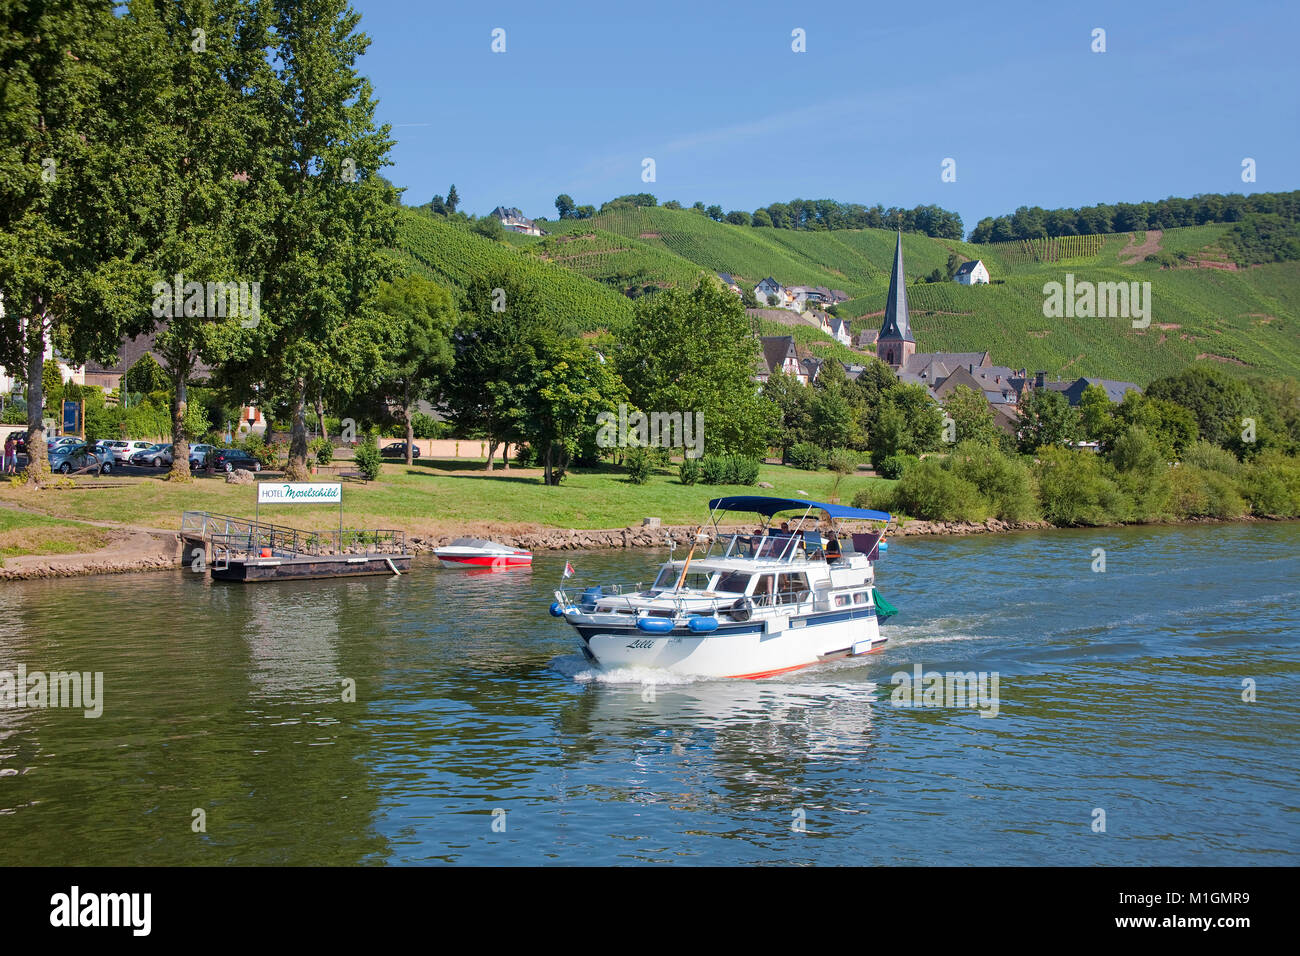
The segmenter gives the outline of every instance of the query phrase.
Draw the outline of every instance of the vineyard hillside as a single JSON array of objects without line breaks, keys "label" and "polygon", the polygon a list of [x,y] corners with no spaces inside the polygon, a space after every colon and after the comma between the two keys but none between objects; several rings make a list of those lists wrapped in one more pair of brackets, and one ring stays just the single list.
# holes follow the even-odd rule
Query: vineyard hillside
[{"label": "vineyard hillside", "polygon": [[[1217,244],[1229,226],[1209,225],[1159,231],[979,244],[908,234],[902,237],[909,299],[919,350],[991,351],[996,363],[1071,378],[1084,375],[1145,383],[1195,363],[1212,364],[1236,374],[1282,374],[1300,377],[1300,262],[1284,262],[1239,269],[1226,261]],[[587,220],[545,223],[551,235],[519,246],[622,292],[694,283],[701,271],[730,273],[749,288],[768,275],[785,285],[823,285],[851,296],[837,311],[854,319],[853,330],[878,326],[886,295],[896,236],[885,229],[814,232],[755,228],[716,222],[693,212],[656,208],[619,208]],[[1078,282],[1150,282],[1152,313],[1148,328],[1133,328],[1131,318],[1044,317],[1045,283],[1066,281],[1067,272]],[[967,259],[982,258],[994,279],[991,285],[968,287],[949,282],[915,284],[917,279],[945,269],[953,252]],[[813,341],[819,333],[811,328],[800,335]]]}]

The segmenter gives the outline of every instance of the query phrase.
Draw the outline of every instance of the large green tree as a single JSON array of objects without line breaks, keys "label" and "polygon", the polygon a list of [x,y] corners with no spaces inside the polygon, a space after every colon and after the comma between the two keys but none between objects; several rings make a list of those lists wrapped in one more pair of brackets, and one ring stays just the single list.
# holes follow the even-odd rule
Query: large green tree
[{"label": "large green tree", "polygon": [[387,339],[379,386],[376,392],[388,413],[404,427],[406,443],[406,464],[412,464],[416,403],[423,400],[437,404],[447,383],[454,361],[451,338],[456,322],[456,312],[449,292],[432,281],[413,273],[381,286],[375,298],[374,309],[382,317]]},{"label": "large green tree", "polygon": [[108,0],[52,0],[43,3],[0,3],[0,237],[0,365],[24,370],[27,389],[29,479],[39,483],[47,473],[42,364],[49,345],[75,365],[91,359],[112,361],[124,335],[143,331],[149,324],[140,304],[148,287],[147,271],[138,264],[138,222],[133,221],[142,171],[126,159],[131,150],[131,102],[117,95],[114,78],[122,63],[122,25]]},{"label": "large green tree", "polygon": [[370,82],[356,71],[370,40],[359,29],[360,16],[343,0],[263,0],[259,4],[271,33],[270,57],[275,69],[274,81],[248,93],[269,121],[267,135],[258,145],[269,173],[262,243],[258,255],[263,277],[260,322],[228,346],[228,380],[287,400],[292,424],[287,476],[297,481],[307,477],[306,402],[326,389],[353,394],[375,386],[381,373],[383,329],[371,306],[377,286],[397,273],[394,261],[383,251],[395,241],[397,208],[392,185],[378,173],[389,162],[390,128],[375,126],[375,100]]},{"label": "large green tree", "polygon": [[[118,81],[123,98],[134,104],[132,160],[144,168],[148,183],[139,200],[150,210],[141,230],[148,244],[143,256],[158,280],[149,310],[158,323],[155,346],[170,383],[173,451],[170,478],[189,479],[188,441],[195,436],[192,425],[204,419],[190,412],[188,388],[201,358],[215,359],[223,343],[259,321],[265,250],[260,244],[276,187],[272,154],[260,146],[269,138],[269,117],[251,91],[275,85],[272,68],[265,55],[270,40],[263,10],[251,0],[133,0],[123,23],[124,66]],[[176,308],[177,296],[184,296],[184,307]]]},{"label": "large green tree", "polygon": [[546,349],[556,333],[543,316],[540,291],[533,284],[517,275],[509,272],[483,275],[470,282],[461,305],[459,322],[453,338],[456,371],[445,391],[445,404],[459,433],[473,437],[482,436],[488,443],[487,471],[491,471],[497,447],[521,440],[530,397],[537,386],[533,380],[539,348]]},{"label": "large green tree", "polygon": [[777,416],[774,406],[760,399],[754,377],[759,348],[755,330],[739,299],[716,281],[703,277],[693,290],[670,289],[639,300],[619,357],[619,371],[630,390],[632,404],[645,411],[703,415],[705,449],[710,453],[729,453],[755,456],[763,454],[769,432]]},{"label": "large green tree", "polygon": [[1021,405],[1021,423],[1018,434],[1018,447],[1022,453],[1032,453],[1045,446],[1062,446],[1076,439],[1078,432],[1078,414],[1061,392],[1042,388],[1031,390]]},{"label": "large green tree", "polygon": [[611,366],[595,349],[578,339],[551,340],[538,355],[534,376],[535,388],[530,395],[529,414],[522,426],[526,436],[540,451],[544,469],[544,481],[548,486],[560,483],[572,459],[584,445],[594,444],[598,416],[603,412],[611,412],[628,399],[628,391]]},{"label": "large green tree", "polygon": [[997,429],[993,411],[984,395],[967,386],[956,386],[944,403],[944,407],[955,427],[954,443],[970,441],[986,447],[998,447],[1001,432]]}]

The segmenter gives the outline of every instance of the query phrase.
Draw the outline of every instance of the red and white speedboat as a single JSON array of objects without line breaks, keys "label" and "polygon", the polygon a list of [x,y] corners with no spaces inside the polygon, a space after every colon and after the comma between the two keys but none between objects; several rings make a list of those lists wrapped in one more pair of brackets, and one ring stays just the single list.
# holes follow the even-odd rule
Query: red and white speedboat
[{"label": "red and white speedboat", "polygon": [[500,569],[532,565],[532,555],[529,551],[510,547],[493,541],[469,538],[457,538],[448,545],[435,549],[435,556],[445,563],[484,568]]}]

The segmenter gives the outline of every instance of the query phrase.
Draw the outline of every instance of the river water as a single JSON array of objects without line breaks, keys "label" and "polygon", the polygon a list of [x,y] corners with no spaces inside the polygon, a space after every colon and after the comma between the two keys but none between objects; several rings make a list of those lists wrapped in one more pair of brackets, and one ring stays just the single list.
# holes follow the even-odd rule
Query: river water
[{"label": "river water", "polygon": [[[662,554],[641,551],[540,554],[533,569],[492,574],[440,568],[428,558],[403,577],[232,586],[186,572],[0,584],[0,670],[103,672],[102,716],[72,709],[0,708],[0,857],[8,864],[618,864],[622,863],[973,864],[1294,864],[1300,861],[1300,525],[1291,523],[1057,532],[941,539],[897,539],[879,569],[879,589],[898,609],[885,652],[761,681],[689,681],[653,673],[599,674],[584,662],[567,627],[546,612],[565,560],[578,567],[577,583],[649,579]],[[893,673],[923,671],[997,674],[997,716],[964,706],[895,707]]]}]

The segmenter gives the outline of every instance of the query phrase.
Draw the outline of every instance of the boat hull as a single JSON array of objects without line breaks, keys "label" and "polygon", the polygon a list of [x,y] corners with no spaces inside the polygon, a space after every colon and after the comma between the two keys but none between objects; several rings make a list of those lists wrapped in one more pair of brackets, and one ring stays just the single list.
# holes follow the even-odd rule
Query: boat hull
[{"label": "boat hull", "polygon": [[879,651],[887,639],[881,636],[874,607],[791,618],[781,617],[723,626],[707,634],[694,634],[684,627],[665,634],[647,633],[634,626],[620,627],[569,620],[581,636],[585,653],[603,669],[638,668],[666,671],[690,676],[755,679],[774,676],[825,661]]},{"label": "boat hull", "polygon": [[435,551],[435,555],[439,560],[450,564],[484,568],[506,568],[532,565],[532,554],[482,554],[446,553],[439,551]]}]

